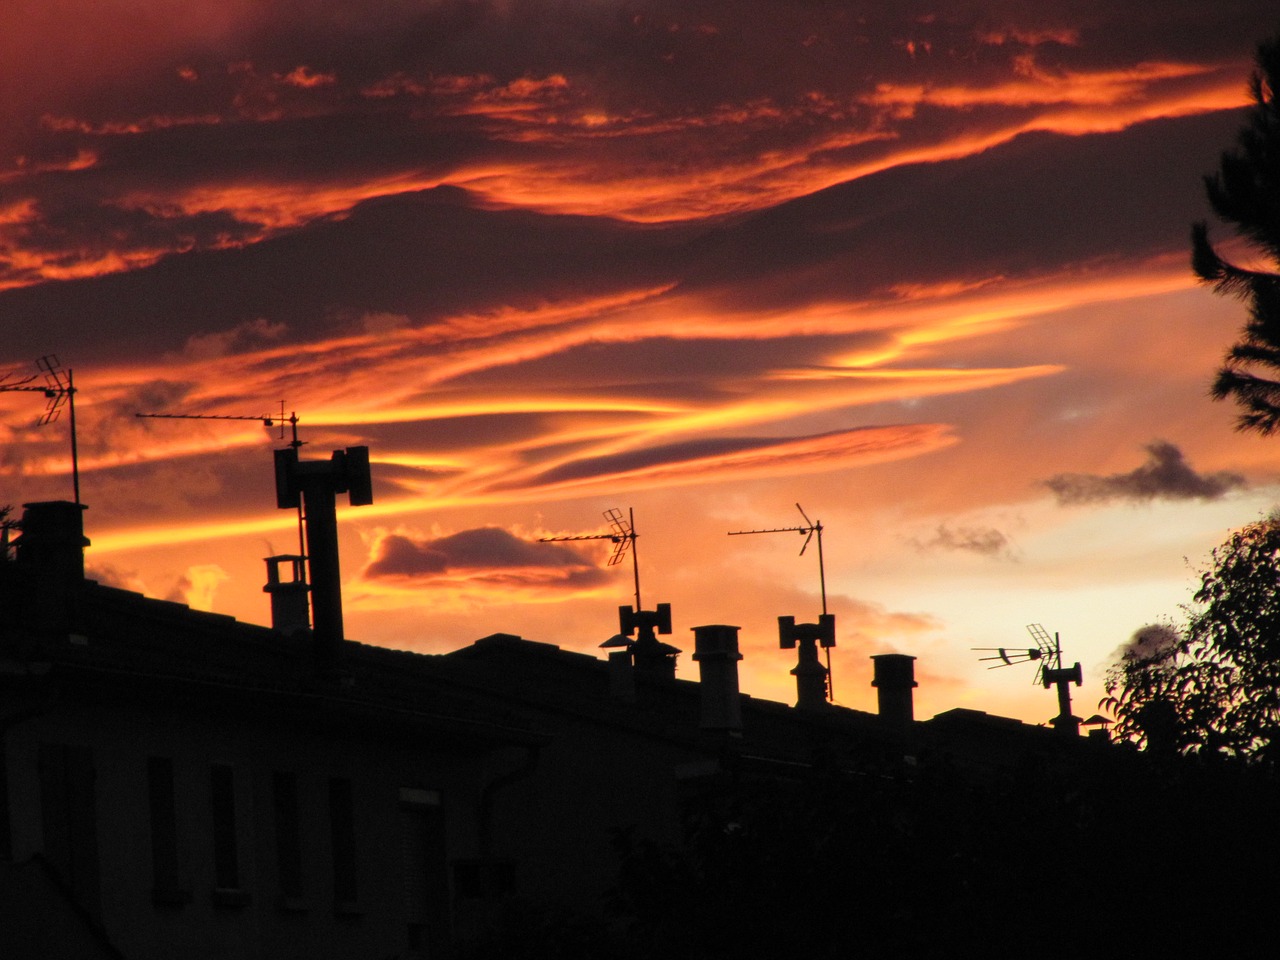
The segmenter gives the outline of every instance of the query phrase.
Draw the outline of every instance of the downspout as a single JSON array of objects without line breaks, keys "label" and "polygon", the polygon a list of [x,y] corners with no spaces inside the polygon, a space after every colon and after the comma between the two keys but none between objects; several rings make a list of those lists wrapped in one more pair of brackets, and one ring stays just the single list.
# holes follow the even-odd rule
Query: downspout
[{"label": "downspout", "polygon": [[488,861],[492,854],[492,827],[494,806],[499,792],[531,776],[535,772],[540,756],[540,747],[524,745],[525,757],[515,768],[494,778],[483,787],[480,796],[477,835],[479,854],[483,861]]}]

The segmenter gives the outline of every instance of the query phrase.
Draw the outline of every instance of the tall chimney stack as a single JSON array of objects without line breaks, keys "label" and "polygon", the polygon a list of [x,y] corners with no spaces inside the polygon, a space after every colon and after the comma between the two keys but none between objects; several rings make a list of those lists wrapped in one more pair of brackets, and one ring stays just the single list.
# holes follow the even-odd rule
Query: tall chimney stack
[{"label": "tall chimney stack", "polygon": [[311,620],[316,651],[321,660],[331,661],[339,657],[345,636],[343,617],[336,517],[336,494],[346,493],[353,507],[373,502],[368,447],[360,446],[334,451],[330,461],[300,461],[296,446],[275,450],[277,506],[283,509],[297,509],[301,504],[304,512],[312,612]]},{"label": "tall chimney stack", "polygon": [[72,623],[84,577],[84,548],[91,543],[83,534],[83,505],[66,501],[25,503],[21,534],[16,541],[16,563],[28,585],[27,601],[33,613],[33,620],[43,630],[66,631]]},{"label": "tall chimney stack", "polygon": [[914,656],[902,654],[883,654],[870,657],[874,663],[874,678],[872,684],[878,691],[878,712],[883,721],[901,731],[906,731],[914,720],[912,691],[918,685],[914,679]]},{"label": "tall chimney stack", "polygon": [[692,659],[699,664],[701,701],[701,729],[735,734],[740,733],[742,726],[738,670],[738,662],[743,658],[738,647],[738,626],[718,625],[694,626],[695,650]]}]

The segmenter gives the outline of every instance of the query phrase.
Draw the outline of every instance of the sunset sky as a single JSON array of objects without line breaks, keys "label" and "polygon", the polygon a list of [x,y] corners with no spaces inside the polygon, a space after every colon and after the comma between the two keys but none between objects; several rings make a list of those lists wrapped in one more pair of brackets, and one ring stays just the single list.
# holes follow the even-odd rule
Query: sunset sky
[{"label": "sunset sky", "polygon": [[[297,551],[296,517],[275,507],[271,457],[280,432],[253,421],[145,421],[135,413],[298,414],[304,459],[362,443],[372,452],[375,504],[339,511],[348,636],[365,642],[443,653],[498,630],[589,652],[617,630],[616,606],[633,602],[630,565],[608,566],[609,542],[537,544],[540,537],[606,533],[605,509],[635,510],[643,605],[671,602],[681,676],[694,678],[691,626],[740,624],[746,691],[792,702],[794,652],[778,650],[776,617],[813,621],[821,611],[817,557],[795,533],[727,538],[728,531],[798,525],[797,501],[823,528],[837,702],[874,709],[869,656],[890,651],[917,655],[917,717],[961,706],[1045,722],[1057,708],[1026,667],[987,672],[972,647],[1029,647],[1026,624],[1042,623],[1085,670],[1075,713],[1094,714],[1108,659],[1141,625],[1178,615],[1212,546],[1276,505],[1280,442],[1233,432],[1234,409],[1207,399],[1207,386],[1245,311],[1198,286],[1189,271],[1189,224],[1209,216],[1200,181],[1240,129],[1255,45],[1280,29],[1275,2],[881,3],[735,0],[20,0],[0,36],[0,371],[16,384],[50,353],[74,372],[90,575],[104,582],[266,623],[263,556]],[[37,427],[45,399],[33,392],[0,393],[0,505],[72,497],[67,419]]]}]

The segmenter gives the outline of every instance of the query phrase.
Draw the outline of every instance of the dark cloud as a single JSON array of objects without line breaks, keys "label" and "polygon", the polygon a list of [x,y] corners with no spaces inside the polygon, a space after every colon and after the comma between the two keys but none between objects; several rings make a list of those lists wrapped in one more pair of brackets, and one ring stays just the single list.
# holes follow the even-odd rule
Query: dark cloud
[{"label": "dark cloud", "polygon": [[996,528],[985,528],[966,526],[953,527],[941,523],[932,535],[926,539],[915,538],[911,542],[916,548],[924,552],[937,551],[953,551],[973,553],[984,556],[1008,559],[1013,559],[1012,545],[1008,536]]},{"label": "dark cloud", "polygon": [[1166,653],[1176,648],[1181,641],[1181,637],[1177,630],[1168,624],[1148,624],[1135,631],[1128,641],[1116,649],[1108,659],[1110,664],[1119,664],[1125,660],[1137,661],[1156,660]]},{"label": "dark cloud", "polygon": [[[24,226],[35,246],[70,269],[76,258],[104,254],[116,237],[120,256],[150,258],[168,249],[187,251],[130,272],[1,291],[0,318],[7,356],[79,352],[108,360],[178,352],[192,336],[228,334],[247,323],[284,324],[286,340],[313,341],[350,328],[362,315],[383,312],[406,316],[415,325],[507,308],[576,301],[675,284],[673,295],[693,293],[732,307],[788,309],[826,301],[896,300],[918,285],[1020,277],[1183,251],[1187,223],[1203,216],[1199,175],[1214,165],[1217,148],[1233,139],[1239,115],[1225,113],[1151,122],[1118,133],[1071,137],[1039,132],[976,156],[887,170],[739,220],[691,225],[636,226],[605,218],[483,208],[464,190],[444,188],[364,202],[344,216],[326,217],[281,231],[227,221],[227,214],[178,215],[94,206],[88,197],[59,200],[58,217]],[[305,180],[313,155],[329,153],[317,142],[292,178]],[[241,249],[221,248],[273,232],[278,234]],[[616,362],[592,371],[593,379],[627,366]],[[381,142],[375,132],[364,131],[361,144]]]},{"label": "dark cloud", "polygon": [[820,296],[855,298],[894,295],[894,289],[922,284],[1038,275],[1048,270],[1086,267],[1112,258],[1137,259],[1186,248],[1186,224],[1204,215],[1198,178],[1215,164],[1220,144],[1231,141],[1241,121],[1235,110],[1146,123],[1118,132],[1073,136],[1042,132],[1027,134],[978,154],[945,161],[907,165],[847,182],[742,219],[694,241],[682,288],[721,291],[734,302],[784,306]]},{"label": "dark cloud", "polygon": [[1148,461],[1131,472],[1104,476],[1069,473],[1056,475],[1045,482],[1063,505],[1106,503],[1114,501],[1147,502],[1158,499],[1169,500],[1217,500],[1232,490],[1247,487],[1245,477],[1225,471],[1202,475],[1187,464],[1180,449],[1172,443],[1157,441],[1146,446]]},{"label": "dark cloud", "polygon": [[654,336],[640,341],[586,342],[544,357],[489,368],[449,380],[452,385],[481,386],[500,384],[509,387],[522,381],[561,388],[584,385],[645,386],[647,395],[661,395],[660,383],[675,381],[684,385],[685,396],[745,377],[755,378],[766,370],[814,368],[829,362],[834,355],[890,348],[894,340],[886,331],[859,332],[827,335],[817,334],[748,338]]},{"label": "dark cloud", "polygon": [[532,542],[520,538],[501,528],[485,526],[434,539],[412,537],[401,534],[386,534],[377,539],[361,576],[367,579],[392,578],[430,579],[447,574],[461,575],[468,579],[577,589],[605,582],[608,576],[589,558],[565,544]]},{"label": "dark cloud", "polygon": [[542,215],[518,210],[489,211],[473,207],[463,190],[444,188],[359,205],[348,217],[321,222],[245,249],[210,251],[170,257],[145,270],[0,292],[0,327],[6,331],[6,356],[40,355],[56,343],[67,356],[75,349],[107,360],[179,352],[193,335],[228,332],[259,319],[284,324],[290,339],[309,341],[347,330],[359,318],[371,312],[402,314],[419,323],[464,313],[613,293],[618,287],[655,286],[670,281],[675,253],[670,237],[602,218]]},{"label": "dark cloud", "polygon": [[792,443],[857,435],[860,430],[838,430],[806,437],[713,437],[675,443],[657,445],[613,455],[583,458],[543,472],[533,481],[539,484],[550,484],[660,467],[685,464],[758,452],[767,457],[778,448]]}]

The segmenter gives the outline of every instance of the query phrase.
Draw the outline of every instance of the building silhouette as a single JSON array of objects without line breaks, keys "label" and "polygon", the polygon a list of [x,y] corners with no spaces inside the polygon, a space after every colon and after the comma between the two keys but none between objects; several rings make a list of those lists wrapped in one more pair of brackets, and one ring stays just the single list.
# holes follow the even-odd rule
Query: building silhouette
[{"label": "building silhouette", "polygon": [[[450,654],[425,655],[365,645],[310,629],[304,557],[269,557],[266,576],[273,623],[262,627],[96,583],[84,576],[83,506],[61,501],[27,504],[19,537],[0,566],[0,956],[346,958],[574,955],[565,942],[630,943],[636,955],[717,955],[727,926],[754,931],[759,877],[790,876],[781,902],[822,900],[830,882],[810,893],[805,872],[839,850],[854,861],[861,904],[846,904],[864,941],[925,912],[918,899],[1003,830],[1002,824],[943,827],[1011,783],[1036,782],[1041,796],[1057,797],[1056,770],[1102,769],[1122,753],[1092,740],[965,709],[918,721],[913,712],[914,658],[894,653],[873,657],[878,713],[839,708],[798,689],[798,707],[750,697],[738,691],[738,627],[714,623],[691,629],[698,681],[637,669],[627,648],[602,659],[507,634],[490,635]],[[741,889],[732,900],[691,915],[663,898],[728,864],[720,890]],[[847,933],[829,913],[786,938],[816,956]],[[961,901],[926,915],[951,924]],[[987,868],[974,861],[963,875],[973,880]],[[695,885],[681,903],[709,896]]]}]

